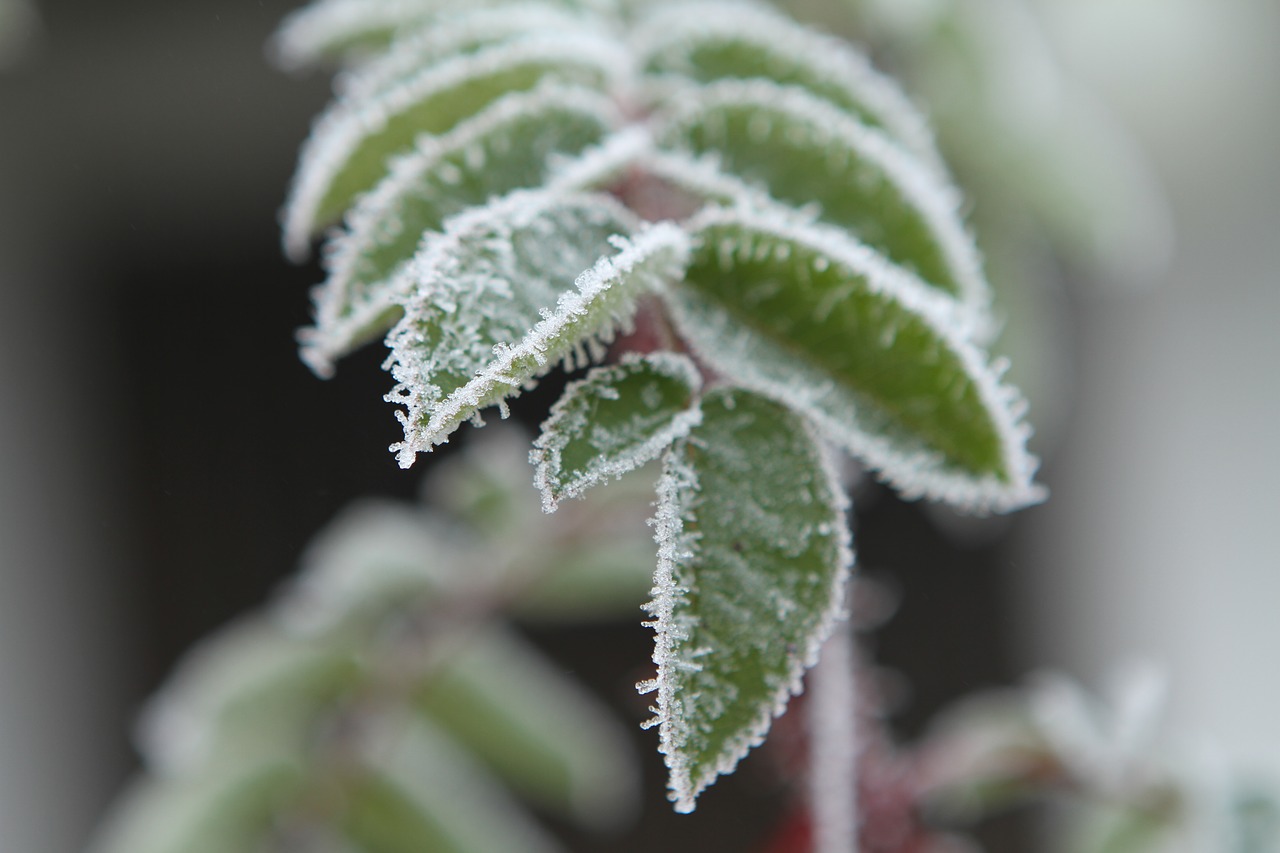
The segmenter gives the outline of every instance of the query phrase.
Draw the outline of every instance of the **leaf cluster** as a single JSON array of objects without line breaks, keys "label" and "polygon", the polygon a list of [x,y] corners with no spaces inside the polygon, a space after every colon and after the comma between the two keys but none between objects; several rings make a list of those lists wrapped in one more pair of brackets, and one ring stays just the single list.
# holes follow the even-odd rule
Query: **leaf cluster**
[{"label": "leaf cluster", "polygon": [[677,810],[691,811],[699,793],[761,741],[839,615],[852,558],[843,495],[828,445],[850,452],[908,498],[929,497],[972,511],[1009,511],[1039,499],[1021,401],[985,350],[995,326],[978,252],[961,219],[961,201],[921,117],[895,84],[844,42],[797,24],[768,5],[733,2],[320,0],[289,18],[275,44],[282,63],[293,68],[339,60],[337,95],[306,142],[283,217],[286,251],[299,259],[326,228],[326,281],[315,290],[315,325],[302,333],[303,358],[323,376],[350,350],[384,335],[404,439],[392,448],[405,468],[491,406],[499,409],[557,365],[587,372],[568,387],[536,441],[531,456],[546,510],[657,457],[663,460],[656,515],[658,568],[648,609],[656,635],[655,719]]}]

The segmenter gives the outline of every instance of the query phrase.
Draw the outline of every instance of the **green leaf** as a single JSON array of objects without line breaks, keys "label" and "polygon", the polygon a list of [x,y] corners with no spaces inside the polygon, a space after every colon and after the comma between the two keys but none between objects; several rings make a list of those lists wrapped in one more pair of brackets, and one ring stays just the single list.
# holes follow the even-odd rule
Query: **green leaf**
[{"label": "green leaf", "polygon": [[316,537],[303,556],[303,569],[289,584],[273,611],[275,619],[285,630],[307,642],[341,633],[352,635],[353,642],[366,642],[375,625],[398,605],[464,595],[493,581],[494,573],[483,562],[468,558],[468,549],[475,547],[448,520],[393,501],[363,500],[348,507]]},{"label": "green leaf", "polygon": [[970,340],[956,304],[838,231],[791,218],[783,211],[710,211],[689,225],[698,241],[683,286],[668,291],[677,327],[708,365],[738,383],[778,400],[811,417],[832,440],[863,459],[909,498],[928,496],[974,510],[1008,510],[1040,500],[1043,494],[1031,481],[1037,463],[1024,447],[1030,430],[1019,422],[1024,408],[1015,391],[1000,384],[1001,365],[992,366]]},{"label": "green leaf", "polygon": [[633,811],[638,785],[637,772],[625,733],[598,701],[519,636],[493,626],[468,633],[460,639],[457,653],[428,679],[417,700],[418,708],[457,741],[529,798],[583,825],[601,827],[615,825]]},{"label": "green leaf", "polygon": [[338,101],[318,120],[303,150],[283,216],[286,248],[295,259],[305,256],[311,233],[338,218],[357,196],[373,187],[389,172],[391,156],[408,151],[419,134],[443,134],[503,95],[529,89],[546,80],[597,88],[604,86],[614,73],[619,47],[611,40],[580,34],[569,34],[492,47],[433,66],[374,97]]},{"label": "green leaf", "polygon": [[545,423],[529,460],[536,466],[535,484],[541,491],[544,511],[553,512],[561,500],[580,496],[589,486],[615,479],[654,459],[701,420],[694,400],[702,384],[696,365],[686,357],[675,353],[654,353],[644,356],[631,355],[618,364],[595,369],[584,379],[567,387]]},{"label": "green leaf", "polygon": [[367,757],[369,772],[352,793],[344,829],[368,853],[552,853],[560,848],[505,791],[495,778],[443,733],[420,717],[387,724],[372,735],[374,742]]},{"label": "green leaf", "polygon": [[186,655],[178,672],[149,703],[140,728],[141,747],[150,765],[166,773],[197,774],[242,766],[275,757],[283,761],[302,761],[313,729],[327,707],[362,675],[354,654],[341,648],[288,636],[268,619],[248,616],[222,629]]},{"label": "green leaf", "polygon": [[858,239],[942,291],[970,305],[976,318],[985,318],[990,297],[974,244],[965,232],[959,216],[960,195],[886,137],[863,126],[830,105],[802,91],[762,81],[725,81],[673,101],[657,133],[660,144],[700,155],[717,155],[722,169],[749,182],[763,186],[773,198],[799,208],[815,205],[822,220],[850,230]]},{"label": "green leaf", "polygon": [[678,75],[704,84],[722,80],[761,79],[806,90],[867,125],[882,129],[941,175],[945,171],[925,119],[891,79],[875,71],[867,60],[844,41],[809,29],[765,7],[717,0],[713,2],[668,4],[646,19],[638,51],[642,68],[650,75]]},{"label": "green leaf", "polygon": [[[547,565],[539,580],[511,607],[512,616],[526,623],[580,623],[613,621],[631,616],[644,600],[651,586],[653,567],[652,543],[642,526],[620,530],[603,529],[598,542],[562,552],[551,550],[543,556]],[[636,508],[649,505],[647,500]]]},{"label": "green leaf", "polygon": [[260,848],[268,833],[275,813],[292,801],[302,788],[303,773],[300,767],[287,761],[267,760],[229,768],[230,772],[174,778],[155,777],[136,780],[112,808],[89,853],[242,853]]},{"label": "green leaf", "polygon": [[425,232],[439,230],[447,217],[518,188],[539,186],[547,179],[554,157],[569,157],[604,139],[616,117],[608,100],[590,91],[547,86],[506,96],[444,136],[422,138],[412,153],[396,160],[389,175],[373,191],[362,197],[347,219],[348,230],[332,240],[325,258],[329,277],[316,294],[316,326],[301,333],[303,359],[323,376],[332,372],[332,360],[386,332],[399,319],[406,282],[394,275],[415,252]]},{"label": "green leaf", "polygon": [[852,560],[844,509],[847,503],[817,439],[802,421],[784,407],[744,390],[717,390],[702,401],[703,422],[667,454],[656,519],[659,559],[653,598],[648,607],[656,633],[657,679],[639,686],[642,691],[657,690],[656,720],[670,776],[670,795],[678,812],[693,811],[697,795],[720,775],[731,772],[750,749],[762,742],[772,720],[800,688],[802,672],[812,665],[838,611]]},{"label": "green leaf", "polygon": [[347,98],[371,97],[423,69],[441,62],[500,44],[550,34],[585,30],[594,34],[606,33],[606,26],[599,18],[568,9],[562,4],[535,2],[494,3],[489,1],[428,16],[411,28],[406,28],[386,50],[340,79],[340,93]]},{"label": "green leaf", "polygon": [[687,252],[687,235],[673,224],[655,224],[628,241],[617,236],[636,227],[632,215],[605,196],[519,192],[450,221],[445,234],[423,247],[413,270],[419,292],[388,339],[393,351],[388,363],[398,384],[387,399],[407,407],[399,416],[405,428],[405,441],[393,446],[403,467],[411,465],[416,455],[444,441],[464,421],[486,406],[500,403],[563,360],[576,365],[604,352],[600,339],[611,336],[616,325],[630,317],[636,296],[678,275]]}]

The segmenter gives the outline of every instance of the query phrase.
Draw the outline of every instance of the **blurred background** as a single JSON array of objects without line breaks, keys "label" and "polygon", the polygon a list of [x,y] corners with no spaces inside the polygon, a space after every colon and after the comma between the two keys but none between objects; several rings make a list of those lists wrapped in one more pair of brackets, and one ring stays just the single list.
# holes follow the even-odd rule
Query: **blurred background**
[{"label": "blurred background", "polygon": [[[330,90],[322,75],[293,79],[270,68],[263,45],[292,2],[246,3],[46,0],[31,34],[0,70],[0,853],[74,853],[135,764],[128,737],[133,714],[187,645],[262,599],[292,570],[305,543],[342,506],[357,495],[413,496],[420,474],[400,472],[385,447],[398,437],[376,349],[352,358],[329,383],[314,379],[296,358],[291,332],[308,320],[307,290],[320,271],[283,262],[275,219],[301,142]],[[961,525],[871,489],[856,522],[861,563],[902,589],[903,608],[877,640],[880,659],[903,672],[909,691],[895,722],[906,737],[918,733],[932,713],[956,696],[1052,666],[1096,685],[1124,661],[1150,661],[1169,670],[1171,730],[1249,772],[1280,777],[1279,559],[1271,538],[1280,520],[1280,337],[1272,330],[1280,316],[1280,6],[1268,0],[1041,0],[1029,4],[1063,70],[1123,123],[1149,157],[1168,197],[1178,241],[1166,264],[1054,268],[1035,284],[1029,349],[1044,354],[1029,387],[1051,501],[1000,525]],[[646,752],[647,828],[633,844],[689,838],[691,849],[742,849],[707,830],[736,819],[712,797],[694,818],[674,818],[661,802],[661,766],[651,738],[637,734]],[[605,694],[621,696],[649,652],[647,632],[635,625],[603,635],[621,663]],[[573,656],[584,636],[539,637],[582,671],[615,671]],[[737,781],[739,804],[768,792],[763,772]],[[541,396],[521,407],[535,423]]]}]

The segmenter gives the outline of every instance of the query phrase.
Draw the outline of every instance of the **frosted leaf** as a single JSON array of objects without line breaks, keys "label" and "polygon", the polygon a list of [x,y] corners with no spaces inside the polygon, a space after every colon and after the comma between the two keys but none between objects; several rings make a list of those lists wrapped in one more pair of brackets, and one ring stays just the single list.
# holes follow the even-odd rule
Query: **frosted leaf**
[{"label": "frosted leaf", "polygon": [[389,42],[397,29],[421,20],[445,7],[461,5],[459,0],[375,0],[319,0],[290,14],[284,21],[273,38],[271,51],[277,64],[286,70],[296,70],[340,57],[382,46]]},{"label": "frosted leaf", "polygon": [[519,2],[499,5],[491,2],[466,7],[435,15],[396,38],[384,53],[337,78],[334,87],[345,98],[363,98],[370,97],[426,67],[505,42],[537,35],[583,30],[596,34],[604,34],[604,25],[600,19],[571,11],[555,4],[543,2]]},{"label": "frosted leaf", "polygon": [[506,96],[443,136],[420,138],[413,152],[396,159],[389,174],[347,214],[347,230],[333,237],[326,252],[327,280],[315,293],[316,326],[300,332],[303,359],[321,375],[331,374],[334,359],[385,333],[399,317],[408,281],[394,275],[416,250],[425,232],[438,230],[448,216],[518,188],[542,185],[555,158],[571,156],[602,140],[617,117],[608,100],[592,91],[546,85]]},{"label": "frosted leaf", "polygon": [[405,440],[391,448],[407,468],[417,455],[448,439],[453,430],[481,409],[509,398],[564,359],[578,365],[604,353],[601,341],[630,316],[636,296],[679,274],[688,248],[688,235],[672,224],[658,224],[639,232],[631,242],[611,237],[637,228],[634,216],[606,196],[519,192],[450,221],[445,234],[426,243],[410,270],[419,292],[387,340],[393,351],[387,363],[398,385],[386,398],[405,407],[398,415],[405,428]]},{"label": "frosted leaf", "polygon": [[828,437],[862,459],[908,498],[925,496],[946,501],[962,509],[1006,511],[1039,501],[1044,494],[1032,481],[1037,462],[1025,449],[1030,430],[1020,421],[1025,407],[1015,390],[1001,384],[1002,364],[992,364],[972,343],[954,302],[840,232],[788,217],[784,211],[711,210],[689,225],[698,242],[683,286],[669,290],[675,323],[702,359],[735,382],[780,401],[811,417]]},{"label": "frosted leaf", "polygon": [[724,81],[672,102],[656,135],[661,145],[719,157],[721,169],[764,188],[776,199],[797,207],[815,206],[823,220],[853,231],[857,238],[941,290],[963,301],[983,324],[988,324],[989,289],[983,277],[977,249],[960,221],[960,194],[883,134],[862,125],[829,104],[801,90],[762,81]]},{"label": "frosted leaf", "polygon": [[454,656],[430,678],[416,699],[416,707],[527,798],[585,825],[600,828],[615,825],[633,811],[638,790],[638,773],[625,731],[595,697],[518,635],[494,626],[467,635]]},{"label": "frosted leaf", "polygon": [[418,135],[445,133],[506,93],[530,89],[545,80],[600,88],[617,73],[620,46],[608,39],[580,34],[563,34],[498,45],[433,66],[369,98],[338,100],[318,119],[304,147],[283,214],[285,247],[292,258],[305,257],[310,235],[319,227],[338,218],[356,197],[374,186],[389,172],[389,157],[409,151]]},{"label": "frosted leaf", "polygon": [[489,772],[443,732],[421,717],[387,721],[370,737],[364,778],[349,795],[345,831],[364,850],[416,850],[450,853],[555,853],[562,849],[505,790]]},{"label": "frosted leaf", "polygon": [[750,749],[762,742],[773,718],[783,712],[790,696],[800,691],[803,671],[813,664],[839,610],[853,558],[844,514],[846,500],[818,440],[802,421],[784,407],[744,390],[717,390],[703,399],[703,422],[669,451],[664,463],[656,520],[659,560],[652,600],[647,606],[656,634],[657,679],[639,688],[657,691],[656,723],[660,728],[660,747],[670,771],[669,794],[679,812],[693,811],[696,797],[720,775],[731,772]]},{"label": "frosted leaf", "polygon": [[594,369],[582,380],[568,386],[545,423],[529,459],[536,466],[535,483],[541,493],[544,511],[553,512],[561,500],[580,496],[589,486],[615,479],[658,457],[674,441],[685,436],[702,419],[695,398],[702,384],[696,366],[687,357],[673,353],[654,353],[644,356],[629,355],[619,364]]},{"label": "frosted leaf", "polygon": [[867,59],[842,40],[813,31],[764,6],[714,0],[710,2],[668,4],[645,20],[637,45],[640,66],[649,74],[674,74],[704,83],[727,79],[768,79],[780,85],[799,87],[845,111],[864,124],[880,128],[938,174],[946,173],[925,119],[893,80],[875,71]]}]

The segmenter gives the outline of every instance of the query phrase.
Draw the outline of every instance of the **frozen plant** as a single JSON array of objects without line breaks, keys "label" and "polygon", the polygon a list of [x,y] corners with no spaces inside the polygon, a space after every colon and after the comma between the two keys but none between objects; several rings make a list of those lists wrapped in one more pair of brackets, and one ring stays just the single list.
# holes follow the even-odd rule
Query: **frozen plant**
[{"label": "frozen plant", "polygon": [[746,2],[320,0],[289,18],[275,42],[281,64],[296,69],[334,58],[343,64],[334,98],[305,145],[283,216],[287,252],[299,260],[326,228],[326,281],[315,290],[315,324],[301,333],[303,359],[323,376],[352,349],[385,335],[404,438],[392,448],[405,468],[491,406],[499,409],[559,364],[586,374],[567,386],[530,455],[546,510],[658,457],[662,466],[655,517],[659,561],[650,603],[657,672],[640,690],[656,694],[654,717],[677,811],[691,811],[699,794],[761,742],[840,618],[853,555],[832,449],[850,453],[902,494],[978,512],[1014,510],[1040,499],[1020,395],[1001,380],[1006,366],[985,351],[996,326],[979,255],[960,215],[961,202],[922,117],[896,85],[846,43],[800,25],[767,4]]}]

